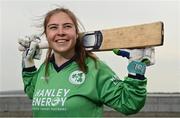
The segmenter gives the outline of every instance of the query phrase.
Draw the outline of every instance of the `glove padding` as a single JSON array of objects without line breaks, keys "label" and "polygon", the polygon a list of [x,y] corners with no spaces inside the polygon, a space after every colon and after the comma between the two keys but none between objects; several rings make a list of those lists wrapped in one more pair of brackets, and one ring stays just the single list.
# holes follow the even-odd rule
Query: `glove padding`
[{"label": "glove padding", "polygon": [[35,66],[33,57],[35,54],[36,49],[37,45],[37,42],[31,42],[29,49],[28,47],[24,52],[23,50],[22,59],[22,68],[27,68]]},{"label": "glove padding", "polygon": [[[22,55],[27,55],[28,53],[31,53],[29,55],[30,57],[31,55],[33,59],[37,59],[40,60],[42,54],[42,50],[38,48],[37,50],[37,47],[36,49],[33,47],[34,43],[36,43],[36,45],[37,43],[36,48],[37,46],[39,42],[40,44],[41,40],[39,37],[41,36],[35,35],[33,35],[29,36],[25,36],[24,38],[20,38],[19,37],[18,42],[25,50],[24,52],[26,53]],[[33,56],[32,54],[32,51],[30,52],[28,51],[30,50],[30,46],[33,41],[33,45],[31,46],[34,48],[33,51],[35,49],[35,52],[33,52]],[[31,47],[31,51],[32,49]]]},{"label": "glove padding", "polygon": [[155,49],[152,47],[147,47],[149,48],[132,49],[114,49],[113,52],[117,55],[128,58],[129,59],[129,63],[132,61],[137,61],[145,63],[146,66],[150,66],[155,64]]},{"label": "glove padding", "polygon": [[129,63],[127,68],[129,73],[130,74],[134,75],[138,74],[140,75],[144,75],[146,70],[146,66],[149,66],[155,64],[154,53],[155,55],[155,49],[151,47],[150,48],[138,49],[114,49],[113,52],[117,55],[128,58],[129,59]]},{"label": "glove padding", "polygon": [[40,43],[40,39],[37,35],[33,35],[31,36],[27,36],[24,38],[19,39],[18,42],[25,50],[24,52],[23,50],[22,57],[22,66],[23,68],[27,68],[35,66],[34,61],[34,59],[40,59],[42,52],[42,50],[41,49],[37,49],[38,43]]}]

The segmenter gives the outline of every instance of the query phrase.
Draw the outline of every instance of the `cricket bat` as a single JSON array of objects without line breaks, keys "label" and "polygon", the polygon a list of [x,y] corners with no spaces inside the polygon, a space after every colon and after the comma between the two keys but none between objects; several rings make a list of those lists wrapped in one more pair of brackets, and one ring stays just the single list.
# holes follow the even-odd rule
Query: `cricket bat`
[{"label": "cricket bat", "polygon": [[[164,31],[163,22],[152,22],[154,23],[140,24],[141,25],[128,26],[117,28],[108,29],[96,31],[90,31],[81,33],[82,38],[81,39],[82,43],[83,41],[83,46],[84,46],[86,50],[93,51],[108,51],[116,48],[119,49],[126,49],[139,48],[155,46],[159,46],[163,45],[164,35]],[[44,49],[48,48],[48,43],[46,42],[41,42],[38,47],[39,48]],[[20,51],[25,50],[21,47],[19,47],[19,49]]]}]

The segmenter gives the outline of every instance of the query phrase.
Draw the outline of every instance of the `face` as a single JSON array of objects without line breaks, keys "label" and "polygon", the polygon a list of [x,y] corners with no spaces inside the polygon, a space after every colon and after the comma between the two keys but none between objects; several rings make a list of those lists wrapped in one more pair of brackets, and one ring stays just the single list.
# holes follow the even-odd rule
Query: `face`
[{"label": "face", "polygon": [[76,40],[78,36],[77,35],[75,26],[73,22],[67,14],[63,12],[59,12],[51,16],[48,23],[47,22],[46,33],[47,39],[49,43],[49,46],[53,49],[55,53],[64,54],[75,53],[75,48]]}]

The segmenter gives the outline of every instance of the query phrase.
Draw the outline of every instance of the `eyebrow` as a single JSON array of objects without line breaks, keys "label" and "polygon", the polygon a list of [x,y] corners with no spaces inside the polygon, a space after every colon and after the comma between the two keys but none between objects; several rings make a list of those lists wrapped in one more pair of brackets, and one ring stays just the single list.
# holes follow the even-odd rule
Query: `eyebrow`
[{"label": "eyebrow", "polygon": [[[52,24],[49,24],[47,27],[55,26],[59,26],[59,24],[54,24],[56,23]],[[73,25],[73,23],[65,23],[62,25]]]},{"label": "eyebrow", "polygon": [[46,27],[56,26],[59,24],[50,24]]}]

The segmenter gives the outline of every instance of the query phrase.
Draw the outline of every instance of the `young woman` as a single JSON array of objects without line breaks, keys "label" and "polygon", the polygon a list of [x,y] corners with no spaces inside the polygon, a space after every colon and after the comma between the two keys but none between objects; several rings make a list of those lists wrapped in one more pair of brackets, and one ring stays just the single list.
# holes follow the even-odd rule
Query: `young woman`
[{"label": "young woman", "polygon": [[45,17],[44,24],[44,32],[43,32],[46,36],[49,46],[46,59],[44,63],[40,67],[38,71],[34,65],[33,56],[36,49],[37,42],[33,41],[31,42],[30,49],[25,51],[25,56],[23,56],[23,69],[22,74],[24,85],[24,91],[29,97],[32,101],[32,108],[34,117],[94,117],[99,117],[103,116],[103,106],[104,104],[122,113],[127,115],[137,113],[144,105],[147,93],[146,88],[147,80],[144,76],[145,70],[145,65],[141,62],[130,60],[137,63],[135,64],[144,67],[142,68],[132,68],[130,62],[128,68],[129,75],[123,79],[124,81],[120,80],[114,72],[104,63],[100,60],[93,54],[85,50],[82,45],[80,39],[78,22],[76,17],[70,10],[63,8],[58,8],[48,12]]}]

